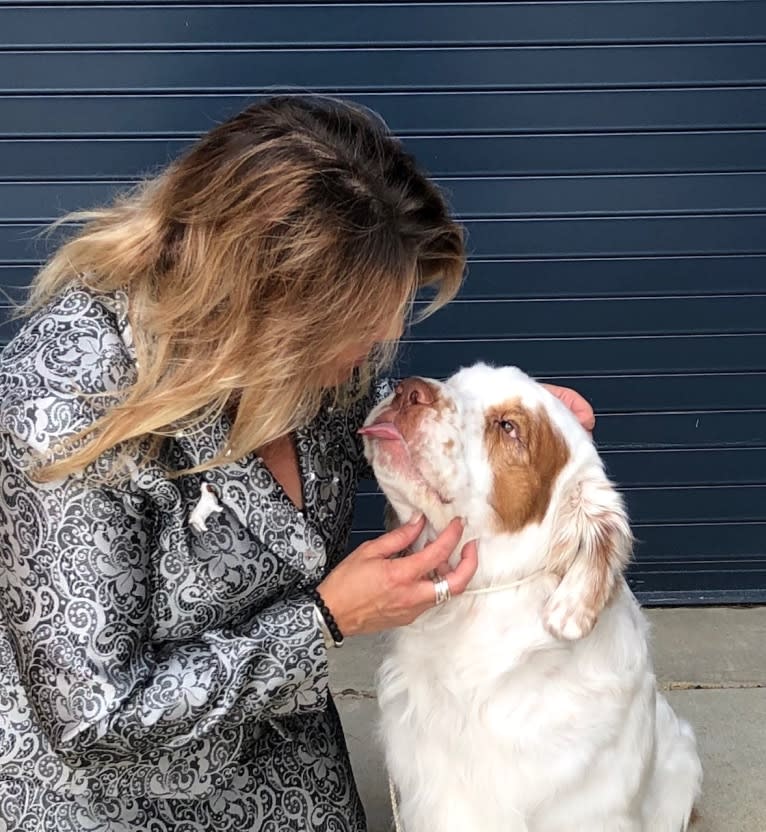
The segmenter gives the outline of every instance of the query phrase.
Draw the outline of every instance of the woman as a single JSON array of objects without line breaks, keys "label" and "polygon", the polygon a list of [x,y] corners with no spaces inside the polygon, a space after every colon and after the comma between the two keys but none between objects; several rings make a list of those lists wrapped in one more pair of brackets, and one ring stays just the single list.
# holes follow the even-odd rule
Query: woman
[{"label": "woman", "polygon": [[[0,361],[0,529],[3,564],[0,604],[0,829],[49,830],[363,830],[365,825],[327,680],[327,647],[357,633],[379,631],[409,622],[436,602],[431,570],[445,572],[453,595],[463,591],[476,567],[476,548],[469,543],[453,571],[445,563],[462,534],[458,520],[420,554],[400,561],[389,558],[417,538],[422,519],[363,545],[343,560],[357,480],[365,469],[356,430],[386,383],[368,384],[390,357],[418,289],[435,288],[434,309],[456,294],[464,266],[463,239],[440,194],[377,119],[350,105],[320,99],[280,98],[255,106],[216,128],[156,178],[106,209],[79,216],[87,224],[55,253],[33,283],[29,318]],[[593,413],[575,393],[560,391],[589,420]]]}]

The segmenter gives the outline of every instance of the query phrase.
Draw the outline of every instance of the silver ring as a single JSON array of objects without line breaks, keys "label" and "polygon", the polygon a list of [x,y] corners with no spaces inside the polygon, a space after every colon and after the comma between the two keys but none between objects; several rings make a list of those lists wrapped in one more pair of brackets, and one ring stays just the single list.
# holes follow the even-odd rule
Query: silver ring
[{"label": "silver ring", "polygon": [[452,597],[448,581],[444,577],[438,578],[434,577],[432,580],[434,585],[435,595],[435,603],[437,606],[447,602]]}]

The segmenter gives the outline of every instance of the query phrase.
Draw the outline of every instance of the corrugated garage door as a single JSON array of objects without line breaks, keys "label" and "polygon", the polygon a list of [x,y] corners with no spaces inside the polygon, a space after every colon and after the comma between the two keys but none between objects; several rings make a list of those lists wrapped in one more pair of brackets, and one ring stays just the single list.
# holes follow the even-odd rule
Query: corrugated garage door
[{"label": "corrugated garage door", "polygon": [[[766,3],[755,0],[665,2],[319,4],[199,3],[0,3],[0,283],[23,288],[45,250],[34,233],[62,211],[103,201],[117,188],[167,160],[200,132],[268,90],[309,88],[348,95],[378,110],[446,187],[470,232],[471,272],[459,302],[418,328],[405,348],[403,367],[441,376],[477,358],[518,364],[537,375],[571,384],[592,398],[600,414],[598,438],[611,470],[627,493],[641,546],[631,575],[644,600],[678,602],[766,600]],[[360,534],[379,528],[380,502],[369,490],[361,498],[357,526]]]}]

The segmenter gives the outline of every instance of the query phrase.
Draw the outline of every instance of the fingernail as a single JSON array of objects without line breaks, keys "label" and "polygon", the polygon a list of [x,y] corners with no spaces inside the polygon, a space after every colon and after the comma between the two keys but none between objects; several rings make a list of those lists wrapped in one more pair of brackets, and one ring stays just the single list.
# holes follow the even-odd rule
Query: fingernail
[{"label": "fingernail", "polygon": [[462,527],[465,528],[467,524],[467,519],[463,517],[459,517],[456,519],[458,519]]},{"label": "fingernail", "polygon": [[408,522],[409,525],[417,525],[423,518],[423,514],[420,512],[416,512],[410,519]]}]

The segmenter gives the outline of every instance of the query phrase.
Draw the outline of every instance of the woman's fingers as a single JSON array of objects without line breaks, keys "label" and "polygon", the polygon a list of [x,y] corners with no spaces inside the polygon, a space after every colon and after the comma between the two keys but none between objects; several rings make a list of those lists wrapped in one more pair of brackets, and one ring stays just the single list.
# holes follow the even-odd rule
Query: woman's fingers
[{"label": "woman's fingers", "polygon": [[[344,634],[351,635],[381,631],[408,624],[435,603],[434,583],[424,576],[435,569],[442,569],[459,543],[465,529],[463,521],[455,518],[438,537],[421,551],[402,559],[390,559],[390,555],[412,545],[423,532],[424,518],[418,519],[377,539],[363,544],[333,569],[320,584],[318,589]],[[476,541],[463,546],[459,563],[445,575],[453,594],[458,595],[464,590],[476,570],[477,564]]]},{"label": "woman's fingers", "polygon": [[570,388],[545,384],[544,387],[561,401],[575,416],[584,428],[591,433],[595,429],[596,419],[592,406],[581,394]]},{"label": "woman's fingers", "polygon": [[[461,559],[455,568],[440,576],[448,582],[452,596],[458,596],[466,589],[478,566],[478,550],[476,540],[466,543],[461,552]],[[420,581],[417,588],[418,602],[426,605],[433,606],[436,600],[436,594],[433,581],[429,578]]]},{"label": "woman's fingers", "polygon": [[462,537],[465,523],[459,518],[454,518],[434,541],[430,543],[421,550],[397,562],[397,566],[404,581],[415,581],[435,569],[449,558]]},{"label": "woman's fingers", "polygon": [[391,531],[386,533],[364,545],[367,553],[372,557],[389,557],[400,552],[414,543],[422,532],[425,525],[425,518],[422,514],[418,514],[407,523]]},{"label": "woman's fingers", "polygon": [[477,570],[478,566],[478,546],[476,540],[471,540],[463,548],[461,554],[461,559],[451,573],[446,576],[449,583],[452,594],[457,595],[463,592],[467,587]]}]

